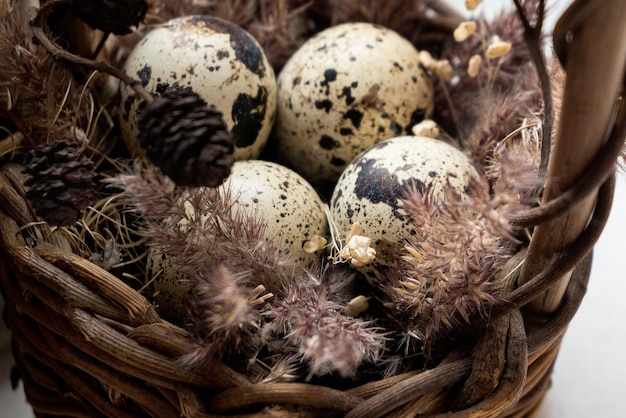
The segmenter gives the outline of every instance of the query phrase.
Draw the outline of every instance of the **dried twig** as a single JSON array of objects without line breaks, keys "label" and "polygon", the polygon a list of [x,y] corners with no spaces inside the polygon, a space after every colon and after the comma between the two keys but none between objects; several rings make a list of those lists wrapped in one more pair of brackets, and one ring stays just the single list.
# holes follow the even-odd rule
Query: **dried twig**
[{"label": "dried twig", "polygon": [[121,70],[104,62],[93,60],[73,54],[61,48],[53,42],[46,33],[45,29],[47,19],[56,8],[65,4],[69,3],[69,0],[50,0],[43,4],[35,17],[31,22],[32,31],[35,36],[54,58],[81,65],[94,70],[105,73],[117,78],[132,88],[144,100],[149,104],[154,100],[152,95],[142,86],[140,81],[134,79]]},{"label": "dried twig", "polygon": [[536,68],[542,91],[544,102],[544,114],[542,130],[543,131],[539,172],[541,178],[545,178],[549,159],[554,118],[554,108],[550,81],[546,67],[545,59],[542,50],[542,29],[545,12],[545,0],[540,0],[537,12],[536,24],[531,25],[519,0],[513,0],[524,29],[524,37],[531,56]]},{"label": "dried twig", "polygon": [[[615,101],[622,86],[626,56],[626,26],[622,25],[626,18],[626,11],[621,0],[604,0],[577,26],[575,10],[585,11],[582,0],[578,0],[571,6],[575,11],[569,13],[570,25],[566,22],[560,24],[569,27],[572,39],[568,53],[569,58],[566,65],[567,75],[560,126],[549,167],[543,198],[545,203],[566,192],[583,173],[600,149],[614,122]],[[529,253],[521,275],[521,284],[525,283],[538,274],[551,262],[557,253],[575,242],[587,225],[596,200],[596,192],[580,200],[563,215],[536,228],[529,248]],[[535,310],[545,313],[553,312],[559,305],[572,272],[566,272],[555,286],[532,302]]]}]

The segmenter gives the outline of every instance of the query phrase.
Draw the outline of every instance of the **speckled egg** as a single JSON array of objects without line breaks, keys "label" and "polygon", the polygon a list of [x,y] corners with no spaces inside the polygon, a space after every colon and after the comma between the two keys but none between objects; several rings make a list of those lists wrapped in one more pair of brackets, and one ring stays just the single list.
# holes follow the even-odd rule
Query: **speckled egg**
[{"label": "speckled egg", "polygon": [[[316,251],[305,251],[304,244],[310,241],[315,241],[316,236],[328,238],[328,226],[324,204],[314,189],[300,175],[285,167],[275,163],[257,160],[238,161],[233,165],[231,174],[220,188],[224,195],[227,189],[232,199],[232,210],[249,217],[255,217],[266,224],[263,238],[278,246],[288,262],[285,266],[285,273],[289,274],[302,268],[320,265],[324,249],[319,247]],[[146,267],[149,297],[156,303],[160,313],[173,320],[181,320],[188,311],[188,302],[193,294],[193,288],[188,284],[184,266],[177,265],[166,255],[152,248],[148,254]],[[185,228],[186,223],[180,223],[181,228]],[[194,209],[189,205],[189,211]]]},{"label": "speckled egg", "polygon": [[150,248],[148,252],[146,264],[146,278],[148,297],[155,305],[160,314],[169,319],[175,321],[181,321],[189,312],[189,302],[193,296],[193,288],[190,284],[182,266],[175,264],[167,255],[160,252],[154,248]]},{"label": "speckled egg", "polygon": [[[276,81],[274,72],[259,44],[249,33],[232,23],[210,16],[186,16],[173,19],[150,31],[132,51],[124,66],[124,71],[132,77],[139,80],[148,91],[154,92],[158,84],[162,83],[189,86],[209,104],[214,106],[222,113],[228,127],[236,137],[235,159],[239,160],[257,158],[266,144],[274,122],[276,109]],[[125,142],[132,153],[138,154],[136,111],[141,101],[131,88],[121,85],[121,112],[120,123]]]},{"label": "speckled egg", "polygon": [[361,152],[378,142],[397,136],[410,134],[412,126],[431,115],[433,107],[433,87],[425,71],[420,64],[419,53],[411,43],[390,29],[368,23],[347,23],[332,27],[312,37],[291,57],[278,76],[278,98],[275,134],[280,161],[293,168],[311,181],[336,181],[348,163]]},{"label": "speckled egg", "polygon": [[419,189],[428,186],[432,191],[435,201],[443,199],[445,187],[448,183],[464,198],[469,198],[468,189],[472,178],[478,179],[479,175],[471,159],[458,149],[444,142],[433,138],[410,136],[402,136],[378,143],[351,162],[339,179],[330,201],[330,212],[341,236],[345,238],[354,223],[359,222],[363,228],[363,235],[372,239],[372,246],[376,251],[374,262],[359,269],[370,278],[375,279],[388,268],[396,268],[398,264],[397,255],[403,251],[402,240],[418,233],[399,208],[399,200],[409,188],[415,187]]},{"label": "speckled egg", "polygon": [[313,263],[319,263],[322,250],[311,253],[305,251],[302,246],[316,236],[328,237],[328,227],[324,204],[317,193],[309,183],[297,173],[279,164],[259,160],[237,161],[233,166],[231,174],[221,187],[228,188],[236,200],[236,207],[243,210],[250,216],[258,216],[267,223],[265,238],[280,246],[282,252],[291,260],[295,261],[296,267],[306,267]]}]

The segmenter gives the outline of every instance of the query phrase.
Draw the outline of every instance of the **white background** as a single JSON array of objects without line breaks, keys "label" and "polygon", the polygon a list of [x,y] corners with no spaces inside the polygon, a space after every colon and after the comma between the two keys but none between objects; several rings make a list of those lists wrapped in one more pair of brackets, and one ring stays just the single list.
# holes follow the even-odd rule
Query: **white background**
[{"label": "white background", "polygon": [[[626,409],[626,397],[623,391],[623,378],[626,374],[626,362],[623,358],[626,333],[622,324],[626,316],[626,305],[622,296],[626,293],[626,275],[623,270],[625,253],[622,232],[626,230],[626,181],[623,175],[619,179],[612,213],[605,231],[596,247],[588,292],[577,314],[570,324],[559,353],[553,376],[553,384],[538,414],[537,418],[608,418],[624,416]],[[9,372],[12,362],[8,344],[8,332],[2,323],[0,327],[0,418],[32,418],[32,412],[25,402],[22,390],[12,391],[9,382]],[[490,15],[503,6],[511,3],[505,0],[486,0],[479,10]],[[559,15],[569,1],[547,0],[552,9],[552,17],[547,24],[553,24],[555,17]],[[451,0],[452,4],[462,7],[464,0]]]}]

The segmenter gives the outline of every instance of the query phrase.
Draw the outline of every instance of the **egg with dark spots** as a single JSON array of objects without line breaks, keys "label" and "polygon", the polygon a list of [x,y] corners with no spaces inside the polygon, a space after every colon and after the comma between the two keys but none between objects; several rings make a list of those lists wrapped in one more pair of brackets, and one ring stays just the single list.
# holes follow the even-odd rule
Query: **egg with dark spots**
[{"label": "egg with dark spots", "polygon": [[315,35],[301,46],[286,63],[278,77],[277,118],[274,133],[279,161],[297,171],[312,182],[334,182],[353,158],[366,149],[379,142],[397,136],[410,134],[412,126],[429,117],[433,109],[433,87],[427,74],[420,64],[419,53],[411,43],[392,30],[368,23],[344,23],[330,28]]},{"label": "egg with dark spots", "polygon": [[433,138],[410,136],[402,136],[378,143],[361,154],[350,163],[338,180],[330,201],[330,213],[340,236],[345,238],[354,223],[359,222],[363,228],[363,235],[371,238],[372,246],[377,253],[373,263],[359,268],[370,278],[378,278],[387,268],[396,269],[400,261],[399,257],[403,252],[403,240],[417,234],[412,222],[403,212],[400,206],[400,201],[408,191],[415,189],[421,191],[427,187],[433,195],[434,201],[442,201],[448,184],[464,199],[470,199],[468,192],[473,179],[478,180],[480,176],[470,157],[451,145]]},{"label": "egg with dark spots", "polygon": [[146,259],[146,289],[149,299],[155,304],[159,314],[177,323],[185,318],[189,313],[189,301],[193,299],[194,295],[194,290],[190,283],[189,277],[186,272],[184,266],[177,264],[169,257],[156,247],[151,247],[148,251]]},{"label": "egg with dark spots", "polygon": [[280,245],[280,249],[287,259],[295,263],[285,267],[289,269],[298,268],[306,268],[314,264],[320,266],[323,249],[310,254],[303,250],[303,246],[306,242],[312,240],[315,235],[328,238],[328,228],[325,205],[313,187],[301,176],[292,170],[276,163],[258,160],[236,161],[230,175],[221,187],[228,188],[234,199],[233,209],[250,216],[258,217],[266,226],[264,237],[276,245]]},{"label": "egg with dark spots", "polygon": [[[214,17],[197,15],[177,18],[168,21],[148,32],[130,54],[124,66],[124,72],[138,80],[150,92],[155,92],[158,84],[189,86],[210,105],[219,110],[236,140],[234,156],[236,160],[254,159],[260,155],[267,141],[273,126],[276,114],[276,79],[272,68],[258,42],[247,32],[234,24]],[[120,114],[120,123],[125,143],[134,156],[143,154],[137,141],[138,128],[136,114],[141,101],[131,88],[123,84],[121,90],[122,106]]]},{"label": "egg with dark spots", "polygon": [[[326,205],[322,201],[317,193],[302,176],[287,168],[275,163],[258,160],[236,161],[229,177],[218,189],[222,196],[231,196],[231,210],[235,218],[247,219],[257,219],[263,226],[263,238],[279,249],[285,262],[283,266],[286,274],[301,273],[303,269],[320,267],[325,250],[321,248],[311,253],[304,250],[303,245],[317,236],[329,239]],[[147,289],[151,298],[155,302],[160,313],[171,319],[178,320],[183,319],[188,309],[188,302],[193,296],[193,289],[186,274],[185,266],[178,265],[156,247],[152,247],[147,254],[146,276],[148,280]],[[202,218],[208,219],[212,213],[205,213]],[[186,222],[181,222],[181,228],[185,228]],[[187,208],[194,210],[190,203]]]}]

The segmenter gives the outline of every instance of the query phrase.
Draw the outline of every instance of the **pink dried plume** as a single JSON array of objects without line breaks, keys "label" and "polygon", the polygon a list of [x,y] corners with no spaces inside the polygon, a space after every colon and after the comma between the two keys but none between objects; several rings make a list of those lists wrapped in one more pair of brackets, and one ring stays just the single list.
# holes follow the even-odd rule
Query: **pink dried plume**
[{"label": "pink dried plume", "polygon": [[417,340],[426,343],[446,335],[463,321],[468,322],[472,313],[488,314],[489,306],[495,299],[499,284],[493,282],[494,271],[511,256],[519,243],[513,235],[507,221],[507,212],[517,210],[515,198],[502,200],[490,198],[485,182],[474,181],[471,185],[472,199],[466,202],[449,185],[446,189],[445,196],[437,202],[428,186],[423,190],[411,189],[401,201],[403,211],[409,216],[417,231],[416,237],[407,240],[403,257],[404,266],[396,278],[382,285],[390,301],[386,306],[399,318],[404,318],[406,330]]},{"label": "pink dried plume", "polygon": [[286,290],[285,295],[273,303],[269,315],[273,319],[264,331],[268,338],[284,338],[289,346],[294,348],[302,360],[308,365],[309,377],[331,374],[346,378],[355,377],[358,367],[365,363],[375,364],[382,356],[385,345],[386,333],[372,321],[351,317],[345,314],[345,308],[351,297],[348,289],[353,276],[335,267],[324,270],[318,277],[311,275],[292,282]]},{"label": "pink dried plume", "polygon": [[[140,214],[142,224],[139,232],[184,270],[195,292],[193,327],[199,342],[198,349],[181,360],[187,366],[214,356],[234,355],[238,352],[243,356],[255,356],[267,342],[277,338],[285,338],[283,355],[298,353],[298,358],[307,365],[310,377],[331,373],[353,378],[362,362],[376,362],[383,352],[385,337],[381,329],[370,321],[345,315],[344,308],[355,295],[351,289],[352,277],[334,268],[289,275],[284,267],[289,264],[278,248],[263,238],[264,225],[260,220],[242,215],[232,207],[234,197],[220,189],[180,189],[153,168],[145,168],[131,175],[120,176],[110,181],[124,190],[129,196],[132,208]],[[260,359],[271,365],[270,359]]]}]

